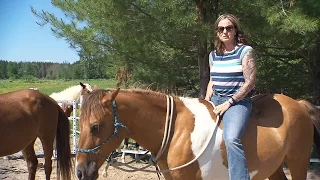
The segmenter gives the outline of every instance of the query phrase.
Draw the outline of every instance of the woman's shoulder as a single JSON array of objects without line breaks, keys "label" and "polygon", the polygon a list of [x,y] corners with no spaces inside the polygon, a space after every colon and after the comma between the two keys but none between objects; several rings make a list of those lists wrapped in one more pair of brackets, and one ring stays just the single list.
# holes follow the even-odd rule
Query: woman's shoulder
[{"label": "woman's shoulder", "polygon": [[216,50],[211,50],[210,53],[210,55],[214,55],[212,54],[216,53]]},{"label": "woman's shoulder", "polygon": [[211,50],[209,54],[209,57],[213,57],[212,58],[216,57],[216,50]]},{"label": "woman's shoulder", "polygon": [[248,45],[241,45],[240,48],[242,48],[244,50],[253,50],[252,46]]},{"label": "woman's shoulder", "polygon": [[254,49],[250,46],[248,45],[247,45],[243,45],[242,50],[240,57],[240,59],[244,59],[242,58],[250,51]]}]

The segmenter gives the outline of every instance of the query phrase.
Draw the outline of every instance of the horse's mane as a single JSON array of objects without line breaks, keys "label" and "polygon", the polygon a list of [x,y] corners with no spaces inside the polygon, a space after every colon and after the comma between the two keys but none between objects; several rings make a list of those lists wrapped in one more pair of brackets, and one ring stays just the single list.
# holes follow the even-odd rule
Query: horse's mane
[{"label": "horse's mane", "polygon": [[[80,85],[74,85],[76,86],[72,86],[60,92],[55,92],[50,95],[50,97],[56,100],[56,101],[59,100],[77,100],[77,98],[79,98],[82,88]],[[88,84],[84,84],[87,85],[88,87]]]},{"label": "horse's mane", "polygon": [[[136,88],[132,89],[120,89],[120,92],[123,93],[131,93],[140,95],[144,96],[145,95],[154,97],[165,98],[167,94],[163,93],[164,92],[155,91],[148,89],[141,89]],[[107,89],[107,91],[114,91],[117,89]],[[173,95],[172,95],[175,99],[177,97]]]},{"label": "horse's mane", "polygon": [[[82,115],[85,116],[90,115],[92,111],[96,112],[94,114],[98,117],[99,114],[103,114],[104,113],[104,109],[101,103],[101,99],[104,97],[105,93],[110,92],[117,90],[118,89],[97,89],[88,94],[88,95],[81,108]],[[157,98],[161,98],[165,99],[167,94],[159,92],[150,90],[138,89],[121,89],[119,93],[131,94],[140,95],[144,97],[148,97],[153,98],[153,97]],[[174,99],[177,99],[177,97],[173,95]],[[153,102],[157,103],[158,102],[152,101],[149,102]]]}]

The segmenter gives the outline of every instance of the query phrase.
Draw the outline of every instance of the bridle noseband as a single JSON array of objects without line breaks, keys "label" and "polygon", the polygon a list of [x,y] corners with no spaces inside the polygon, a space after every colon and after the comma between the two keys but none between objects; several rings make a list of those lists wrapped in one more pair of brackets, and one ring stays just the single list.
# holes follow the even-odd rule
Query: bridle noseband
[{"label": "bridle noseband", "polygon": [[118,129],[120,127],[124,128],[129,132],[128,128],[120,122],[119,122],[117,114],[117,105],[115,99],[113,102],[114,124],[114,131],[113,133],[109,138],[99,145],[93,148],[89,149],[85,149],[75,148],[76,152],[92,154],[99,156],[103,158],[109,158],[106,156],[96,152],[98,150],[109,141],[115,136],[119,138]]}]

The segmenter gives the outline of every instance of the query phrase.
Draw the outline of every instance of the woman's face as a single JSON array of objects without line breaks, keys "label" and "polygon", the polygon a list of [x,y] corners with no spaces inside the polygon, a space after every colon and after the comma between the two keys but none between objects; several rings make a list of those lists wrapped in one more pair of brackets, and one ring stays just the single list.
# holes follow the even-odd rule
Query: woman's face
[{"label": "woman's face", "polygon": [[236,30],[234,26],[231,21],[227,19],[222,19],[218,24],[217,31],[217,35],[221,41],[225,44],[232,43],[232,44],[234,43],[234,39],[236,32]]}]

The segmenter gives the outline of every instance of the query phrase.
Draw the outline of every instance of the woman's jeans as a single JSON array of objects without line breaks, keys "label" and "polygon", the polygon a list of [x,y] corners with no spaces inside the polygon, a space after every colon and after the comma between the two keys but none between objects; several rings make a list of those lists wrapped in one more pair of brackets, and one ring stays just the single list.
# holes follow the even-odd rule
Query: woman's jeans
[{"label": "woman's jeans", "polygon": [[[227,153],[228,160],[229,180],[249,180],[250,178],[248,171],[246,159],[241,141],[241,138],[246,128],[250,115],[252,108],[252,103],[250,97],[247,97],[232,106],[224,113],[222,117],[223,127],[223,137],[225,142]],[[214,94],[210,100],[217,106],[227,101],[231,97],[222,96]]]}]

